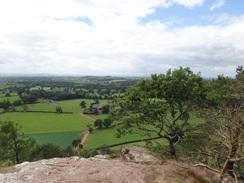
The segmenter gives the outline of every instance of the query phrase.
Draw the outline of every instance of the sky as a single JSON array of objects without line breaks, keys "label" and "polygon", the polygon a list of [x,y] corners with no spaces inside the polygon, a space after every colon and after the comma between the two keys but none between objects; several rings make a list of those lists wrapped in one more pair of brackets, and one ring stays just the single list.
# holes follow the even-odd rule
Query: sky
[{"label": "sky", "polygon": [[34,74],[80,75],[147,76],[156,73],[164,73],[169,69],[177,69],[181,66],[190,68],[195,73],[201,72],[202,77],[216,77],[220,75],[234,77],[237,65],[244,65],[244,0],[98,0],[0,0],[0,74],[9,73]]}]

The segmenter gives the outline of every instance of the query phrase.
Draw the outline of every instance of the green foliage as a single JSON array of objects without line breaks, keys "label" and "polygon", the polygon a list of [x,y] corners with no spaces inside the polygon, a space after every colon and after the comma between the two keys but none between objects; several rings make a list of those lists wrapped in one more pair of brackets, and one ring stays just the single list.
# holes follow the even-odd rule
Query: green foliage
[{"label": "green foliage", "polygon": [[87,124],[88,130],[91,134],[92,132],[94,129],[94,127],[93,129],[91,124],[88,124],[88,126]]},{"label": "green foliage", "polygon": [[56,109],[56,113],[63,113],[62,107],[61,106],[57,106]]},{"label": "green foliage", "polygon": [[104,122],[100,119],[96,119],[98,120],[94,121],[94,127],[97,127],[101,129],[102,127],[102,123]]},{"label": "green foliage", "polygon": [[109,114],[110,110],[110,106],[108,105],[104,105],[103,110],[102,108],[102,113],[105,114]]},{"label": "green foliage", "polygon": [[6,93],[5,96],[6,97],[11,97],[10,93]]},{"label": "green foliage", "polygon": [[21,94],[20,97],[24,104],[25,102],[25,104],[28,103],[33,103],[37,101],[38,97],[36,95],[30,94]]},{"label": "green foliage", "polygon": [[79,105],[82,107],[80,108],[86,108],[87,103],[83,100],[84,101],[81,101]]},{"label": "green foliage", "polygon": [[103,145],[99,147],[100,153],[100,154],[105,155],[105,154],[110,155],[112,153],[109,147],[105,144],[103,144]]},{"label": "green foliage", "polygon": [[12,162],[19,163],[28,160],[29,156],[32,151],[33,148],[35,148],[36,142],[35,140],[31,138],[27,138],[20,132],[21,128],[21,126],[17,123],[12,122],[14,121],[1,121],[0,124],[0,159],[2,160],[11,159]]},{"label": "green foliage", "polygon": [[102,124],[104,127],[105,128],[109,128],[111,126],[112,122],[113,121],[109,118],[105,118]]},{"label": "green foliage", "polygon": [[0,167],[2,167],[13,166],[14,164],[12,160],[11,159],[6,159],[2,164],[1,162]]},{"label": "green foliage", "polygon": [[126,91],[124,98],[119,98],[115,99],[111,110],[111,114],[118,123],[118,136],[124,135],[128,133],[139,133],[150,137],[157,136],[167,139],[169,143],[169,151],[171,155],[175,155],[175,150],[174,146],[180,141],[180,137],[189,126],[188,120],[190,119],[190,111],[205,97],[206,89],[203,80],[199,74],[195,74],[188,68],[181,68],[173,71],[169,70],[166,74],[161,74],[159,75],[153,74],[150,79],[142,79],[132,87]]},{"label": "green foliage", "polygon": [[72,141],[72,145],[73,147],[77,147],[78,145],[79,143],[80,145],[81,139],[76,139]]},{"label": "green foliage", "polygon": [[30,111],[29,110],[29,109],[28,105],[24,104],[26,105],[22,105],[22,108],[24,112]]},{"label": "green foliage", "polygon": [[20,100],[16,100],[11,104],[14,106],[20,106],[22,103],[22,101]]},{"label": "green foliage", "polygon": [[3,102],[0,102],[0,108],[3,108],[5,111],[8,110],[11,105],[10,101],[9,100],[8,98],[7,100],[3,100]]},{"label": "green foliage", "polygon": [[63,157],[70,157],[78,155],[77,154],[77,152],[73,150],[75,149],[71,146],[67,146],[64,150],[63,148],[63,152],[61,153],[63,153]]},{"label": "green foliage", "polygon": [[38,160],[39,159],[48,159],[56,157],[63,157],[63,153],[60,147],[56,145],[49,143],[45,144],[42,144],[37,146],[34,150],[31,155],[32,159]]},{"label": "green foliage", "polygon": [[88,158],[93,157],[99,154],[98,153],[95,149],[86,150],[80,149],[78,152],[79,156],[84,158]]}]

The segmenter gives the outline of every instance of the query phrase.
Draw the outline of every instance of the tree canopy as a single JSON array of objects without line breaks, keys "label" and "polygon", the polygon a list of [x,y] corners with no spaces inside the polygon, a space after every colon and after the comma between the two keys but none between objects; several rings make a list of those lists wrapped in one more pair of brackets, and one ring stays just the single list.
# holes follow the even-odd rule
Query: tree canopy
[{"label": "tree canopy", "polygon": [[[153,74],[150,79],[142,79],[132,87],[126,91],[124,97],[115,99],[111,111],[112,116],[118,121],[117,135],[120,136],[129,133],[138,133],[149,137],[174,156],[176,154],[175,149],[176,144],[179,142],[184,132],[189,126],[188,120],[190,119],[190,110],[194,107],[195,103],[205,97],[206,89],[205,89],[203,80],[199,73],[195,74],[188,68],[179,67],[181,68],[169,71],[165,74]],[[160,137],[166,139],[169,144],[168,148],[159,141],[155,140],[154,137]]]}]

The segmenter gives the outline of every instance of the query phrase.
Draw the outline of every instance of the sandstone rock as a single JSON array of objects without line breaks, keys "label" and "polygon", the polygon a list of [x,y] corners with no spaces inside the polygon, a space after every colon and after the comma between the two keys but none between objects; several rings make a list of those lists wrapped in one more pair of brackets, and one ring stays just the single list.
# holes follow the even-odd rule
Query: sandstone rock
[{"label": "sandstone rock", "polygon": [[159,159],[149,150],[141,146],[133,145],[126,145],[122,147],[121,151],[124,155],[128,161],[138,163],[153,163],[158,161]]}]

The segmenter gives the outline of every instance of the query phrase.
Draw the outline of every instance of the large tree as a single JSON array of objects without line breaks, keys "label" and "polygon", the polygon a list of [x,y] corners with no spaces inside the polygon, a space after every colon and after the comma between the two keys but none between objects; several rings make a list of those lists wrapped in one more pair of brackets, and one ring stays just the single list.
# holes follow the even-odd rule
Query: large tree
[{"label": "large tree", "polygon": [[[180,67],[179,69],[170,70],[165,74],[153,74],[150,79],[142,79],[127,91],[126,92],[123,98],[119,98],[115,99],[111,111],[112,116],[118,121],[118,136],[127,134],[128,133],[137,133],[148,136],[162,147],[168,151],[172,156],[176,156],[175,147],[177,143],[178,143],[189,125],[190,113],[196,102],[200,101],[205,95],[204,82],[200,74],[195,74],[188,68],[184,68]],[[170,146],[166,147],[154,138],[159,137],[166,139],[169,145]]]}]

